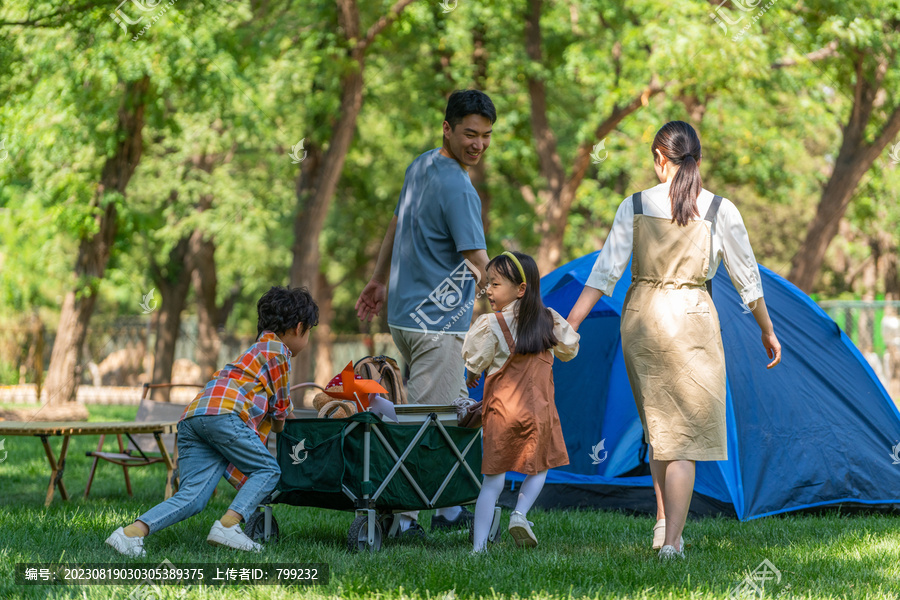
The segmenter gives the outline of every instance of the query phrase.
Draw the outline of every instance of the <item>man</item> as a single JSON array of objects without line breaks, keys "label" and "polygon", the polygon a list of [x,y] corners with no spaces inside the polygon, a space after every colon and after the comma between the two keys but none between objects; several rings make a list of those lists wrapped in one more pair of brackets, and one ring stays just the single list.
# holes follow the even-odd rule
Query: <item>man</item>
[{"label": "man", "polygon": [[[467,397],[462,347],[473,314],[477,281],[479,289],[486,287],[486,266],[488,261],[482,221],[480,199],[469,178],[468,169],[478,163],[489,146],[496,111],[489,97],[478,90],[463,90],[452,93],[446,106],[442,146],[419,155],[407,169],[399,201],[381,247],[373,276],[362,292],[356,305],[359,319],[370,320],[379,314],[387,297],[388,321],[393,339],[410,370],[408,393],[410,404],[449,404],[460,397]],[[468,527],[473,518],[472,513],[460,507],[439,509],[432,521],[432,529]],[[401,514],[401,530],[422,536],[416,513]],[[391,294],[388,299],[386,287],[389,277]]]}]

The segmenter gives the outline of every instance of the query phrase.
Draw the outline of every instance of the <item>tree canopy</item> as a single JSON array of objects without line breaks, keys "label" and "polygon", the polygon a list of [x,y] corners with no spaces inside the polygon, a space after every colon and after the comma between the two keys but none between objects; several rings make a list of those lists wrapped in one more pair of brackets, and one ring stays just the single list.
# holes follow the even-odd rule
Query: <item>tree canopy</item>
[{"label": "tree canopy", "polygon": [[[703,186],[734,201],[744,216],[759,261],[821,296],[859,295],[899,297],[896,260],[900,236],[900,82],[900,0],[761,2],[542,0],[427,0],[241,0],[225,3],[131,0],[115,6],[89,1],[23,0],[0,5],[0,315],[6,325],[36,311],[51,329],[81,323],[86,332],[92,315],[140,315],[142,298],[153,288],[167,313],[156,327],[172,327],[182,313],[198,316],[208,339],[223,329],[255,334],[255,301],[270,285],[305,284],[330,308],[325,318],[332,334],[361,332],[353,306],[371,273],[381,240],[396,204],[406,167],[419,153],[440,145],[444,105],[453,89],[477,87],[492,96],[499,116],[484,164],[470,174],[483,200],[489,255],[511,247],[535,255],[544,271],[602,246],[619,202],[628,194],[656,184],[649,148],[655,131],[668,120],[685,120],[696,126],[703,144]],[[74,354],[62,371],[77,379]],[[66,342],[73,348],[85,342],[76,335]]]}]

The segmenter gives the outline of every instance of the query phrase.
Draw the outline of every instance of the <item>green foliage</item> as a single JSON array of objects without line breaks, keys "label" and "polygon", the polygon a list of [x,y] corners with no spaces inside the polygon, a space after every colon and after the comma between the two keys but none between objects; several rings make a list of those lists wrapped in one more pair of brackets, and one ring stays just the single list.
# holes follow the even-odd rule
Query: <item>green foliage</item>
[{"label": "green foliage", "polygon": [[[590,166],[570,212],[564,242],[564,261],[601,247],[618,205],[630,193],[656,184],[649,149],[655,131],[669,119],[694,121],[704,144],[704,186],[732,199],[742,211],[760,261],[785,275],[831,170],[851,104],[857,55],[870,73],[878,57],[900,49],[897,0],[776,2],[760,16],[727,2],[718,11],[736,24],[723,31],[706,3],[662,0],[543,2],[541,64],[530,61],[524,49],[527,2],[461,1],[448,13],[436,2],[415,1],[375,39],[366,56],[364,99],[356,130],[321,237],[321,271],[334,288],[335,332],[359,331],[353,304],[368,278],[398,197],[406,167],[420,153],[439,145],[446,94],[482,79],[499,112],[491,147],[485,156],[490,205],[489,254],[511,246],[534,254],[541,242],[535,232],[541,209],[527,202],[521,189],[543,190],[532,129],[527,74],[539,74],[547,84],[549,120],[555,134],[559,159],[569,174],[579,144],[596,145],[596,126],[656,79],[666,86],[603,139],[608,158]],[[0,163],[0,308],[14,315],[36,307],[53,312],[74,283],[70,275],[80,239],[96,230],[95,197],[102,167],[116,145],[116,122],[126,84],[147,75],[151,83],[141,161],[124,196],[104,196],[118,206],[118,232],[97,308],[109,316],[136,314],[140,297],[152,287],[151,263],[165,264],[172,247],[196,229],[215,242],[220,302],[235,288],[241,291],[228,327],[242,333],[254,331],[256,298],[271,285],[288,283],[300,166],[287,155],[299,141],[323,154],[340,111],[341,76],[354,67],[331,0],[215,3],[177,2],[141,34],[154,12],[126,32],[109,17],[111,6],[30,0],[0,5],[0,22],[37,21],[43,26],[0,25],[0,135],[8,155]],[[854,264],[866,259],[869,237],[884,233],[898,246],[898,165],[880,158],[861,184],[847,217],[851,233],[834,243]],[[875,126],[899,103],[900,69],[888,70]],[[858,285],[835,271],[834,261],[826,263],[822,292],[837,295]],[[363,33],[386,14],[393,1],[359,2]],[[836,41],[835,54],[813,62],[803,57]],[[475,58],[475,31],[483,36],[483,74]],[[129,3],[121,8],[133,18],[141,14]],[[780,61],[794,61],[789,67],[771,68]]]}]

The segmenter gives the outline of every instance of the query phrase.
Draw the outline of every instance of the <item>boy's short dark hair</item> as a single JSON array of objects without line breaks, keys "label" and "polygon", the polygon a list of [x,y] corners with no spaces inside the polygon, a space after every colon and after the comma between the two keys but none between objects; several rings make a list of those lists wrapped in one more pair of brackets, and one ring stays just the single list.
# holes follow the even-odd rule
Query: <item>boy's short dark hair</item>
[{"label": "boy's short dark hair", "polygon": [[478,114],[490,120],[491,124],[495,123],[497,117],[495,108],[490,98],[485,93],[478,90],[456,90],[449,97],[445,113],[445,119],[453,130],[466,116],[473,114]]},{"label": "boy's short dark hair", "polygon": [[318,324],[318,317],[319,309],[306,287],[297,287],[293,288],[274,286],[259,299],[257,304],[258,318],[258,336],[264,331],[271,331],[277,334],[281,334],[293,329],[300,323],[303,327],[302,332],[304,333]]}]

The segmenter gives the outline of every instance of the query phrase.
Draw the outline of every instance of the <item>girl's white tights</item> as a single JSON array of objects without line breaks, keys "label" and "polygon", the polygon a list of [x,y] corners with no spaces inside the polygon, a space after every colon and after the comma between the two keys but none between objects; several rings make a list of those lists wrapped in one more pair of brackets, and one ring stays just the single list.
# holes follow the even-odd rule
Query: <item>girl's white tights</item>
[{"label": "girl's white tights", "polygon": [[473,552],[479,552],[484,550],[491,526],[496,503],[502,491],[505,480],[505,473],[493,475],[485,475],[475,508]]},{"label": "girl's white tights", "polygon": [[[474,537],[473,552],[479,552],[484,550],[490,530],[496,503],[502,491],[505,480],[505,473],[495,475],[485,475],[480,493],[476,502],[474,526]],[[546,470],[534,475],[528,475],[521,486],[516,506],[516,510],[525,516],[536,500],[545,482],[547,472]]]},{"label": "girl's white tights", "polygon": [[515,510],[525,516],[535,502],[543,487],[547,476],[547,469],[534,475],[528,475],[521,486]]}]

